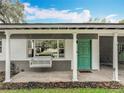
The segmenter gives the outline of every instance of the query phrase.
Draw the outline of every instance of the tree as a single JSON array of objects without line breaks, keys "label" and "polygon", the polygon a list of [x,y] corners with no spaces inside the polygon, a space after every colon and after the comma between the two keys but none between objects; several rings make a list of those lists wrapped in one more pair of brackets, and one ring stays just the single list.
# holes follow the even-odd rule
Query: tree
[{"label": "tree", "polygon": [[7,2],[6,1],[4,2],[1,0],[0,1],[0,22],[5,23],[20,23],[24,22],[24,6],[17,0],[14,2],[10,2],[10,0]]},{"label": "tree", "polygon": [[107,18],[91,18],[89,22],[92,23],[108,23],[106,19]]},{"label": "tree", "polygon": [[124,19],[122,20],[120,20],[119,23],[124,23]]}]

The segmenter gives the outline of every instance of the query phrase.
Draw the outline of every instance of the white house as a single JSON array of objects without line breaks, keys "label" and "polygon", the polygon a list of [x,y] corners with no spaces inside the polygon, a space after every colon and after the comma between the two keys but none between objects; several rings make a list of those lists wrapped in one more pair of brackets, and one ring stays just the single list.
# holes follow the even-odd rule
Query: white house
[{"label": "white house", "polygon": [[[12,62],[18,66],[19,70],[29,71],[32,68],[49,68],[49,70],[67,71],[69,70],[73,72],[72,75],[72,80],[74,81],[78,81],[78,74],[77,76],[78,71],[85,71],[100,70],[100,64],[108,64],[113,65],[113,80],[118,81],[118,64],[121,60],[122,64],[124,60],[124,38],[123,40],[124,32],[124,24],[108,23],[41,23],[39,24],[0,24],[0,71],[4,71],[5,69],[5,82],[10,82],[11,78],[10,77],[10,63]],[[108,48],[105,47],[108,45]]]}]

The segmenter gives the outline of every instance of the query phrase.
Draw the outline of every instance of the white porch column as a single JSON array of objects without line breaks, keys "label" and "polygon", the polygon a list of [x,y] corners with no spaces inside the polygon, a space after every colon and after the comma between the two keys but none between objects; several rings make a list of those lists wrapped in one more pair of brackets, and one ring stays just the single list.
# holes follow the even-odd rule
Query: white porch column
[{"label": "white porch column", "polygon": [[5,31],[6,37],[6,54],[5,67],[5,82],[10,82],[10,33],[6,32]]},{"label": "white porch column", "polygon": [[113,79],[114,81],[118,81],[118,44],[117,33],[114,33],[113,42]]},{"label": "white porch column", "polygon": [[73,33],[73,81],[78,81],[77,76],[77,34],[75,33]]}]

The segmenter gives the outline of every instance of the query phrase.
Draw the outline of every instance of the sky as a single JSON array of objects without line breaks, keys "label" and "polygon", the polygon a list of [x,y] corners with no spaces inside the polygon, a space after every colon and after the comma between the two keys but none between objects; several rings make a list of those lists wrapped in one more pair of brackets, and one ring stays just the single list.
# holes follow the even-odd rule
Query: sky
[{"label": "sky", "polygon": [[30,23],[88,23],[91,18],[93,19],[98,18],[102,19],[104,18],[108,21],[106,22],[117,23],[119,20],[124,19],[124,0],[19,0],[24,4],[25,7],[25,11],[24,11],[26,19],[27,22]]}]

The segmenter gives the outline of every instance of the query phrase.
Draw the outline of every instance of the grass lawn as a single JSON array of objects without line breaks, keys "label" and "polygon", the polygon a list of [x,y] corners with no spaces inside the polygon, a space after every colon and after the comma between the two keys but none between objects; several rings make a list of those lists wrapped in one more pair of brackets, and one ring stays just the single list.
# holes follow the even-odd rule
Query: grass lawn
[{"label": "grass lawn", "polygon": [[79,88],[75,89],[77,88],[73,89],[61,89],[57,88],[59,89],[37,89],[25,90],[27,89],[23,90],[0,90],[0,93],[124,93],[124,89],[94,89],[86,88],[88,89],[84,88]]}]

